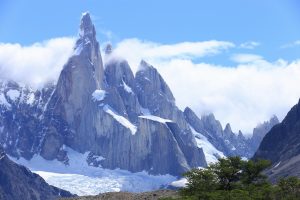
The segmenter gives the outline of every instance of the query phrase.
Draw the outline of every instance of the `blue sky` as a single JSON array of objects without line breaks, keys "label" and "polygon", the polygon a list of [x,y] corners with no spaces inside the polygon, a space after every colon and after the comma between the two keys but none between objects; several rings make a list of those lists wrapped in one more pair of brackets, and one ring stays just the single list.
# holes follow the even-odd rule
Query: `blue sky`
[{"label": "blue sky", "polygon": [[144,59],[156,67],[168,84],[173,92],[178,106],[182,109],[186,106],[190,106],[200,115],[212,112],[222,122],[223,126],[229,121],[234,131],[241,130],[249,134],[258,123],[268,120],[275,113],[281,120],[293,105],[299,101],[300,92],[300,0],[294,0],[187,0],[183,1],[167,0],[104,0],[53,0],[49,1],[33,0],[0,0],[0,79],[10,79],[30,85],[36,88],[40,87],[49,80],[56,81],[63,66],[73,51],[74,42],[78,32],[81,14],[86,11],[90,12],[96,28],[98,39],[103,48],[105,42],[111,41],[114,47],[114,54],[127,59],[134,72],[137,68],[140,60]]},{"label": "blue sky", "polygon": [[[272,60],[283,58],[289,60],[295,59],[300,53],[300,47],[284,48],[279,47],[298,41],[300,37],[300,1],[296,0],[229,0],[225,1],[215,0],[204,1],[194,0],[179,1],[169,0],[162,1],[158,0],[145,1],[137,0],[98,0],[76,0],[53,0],[49,1],[31,0],[0,0],[0,42],[18,43],[26,45],[52,38],[64,36],[73,36],[77,34],[79,19],[82,12],[88,11],[92,14],[97,30],[99,40],[117,42],[125,38],[135,37],[141,39],[166,44],[176,43],[186,41],[194,41],[217,40],[230,41],[238,44],[248,41],[255,41],[261,44],[254,52]],[[227,63],[224,55],[211,59],[219,63]]]}]

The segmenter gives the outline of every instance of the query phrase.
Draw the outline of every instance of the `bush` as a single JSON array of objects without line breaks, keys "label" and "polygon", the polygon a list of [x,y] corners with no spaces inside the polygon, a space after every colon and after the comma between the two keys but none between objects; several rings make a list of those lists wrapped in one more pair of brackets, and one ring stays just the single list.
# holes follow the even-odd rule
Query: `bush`
[{"label": "bush", "polygon": [[281,179],[277,185],[273,185],[268,181],[266,176],[262,172],[272,164],[265,160],[260,160],[252,161],[254,160],[245,161],[238,157],[230,157],[228,158],[220,158],[218,162],[210,165],[204,169],[194,169],[184,174],[184,175],[188,182],[185,188],[181,189],[181,199],[188,200],[264,200],[296,200],[300,199],[300,181],[297,177],[292,177],[285,179]]}]

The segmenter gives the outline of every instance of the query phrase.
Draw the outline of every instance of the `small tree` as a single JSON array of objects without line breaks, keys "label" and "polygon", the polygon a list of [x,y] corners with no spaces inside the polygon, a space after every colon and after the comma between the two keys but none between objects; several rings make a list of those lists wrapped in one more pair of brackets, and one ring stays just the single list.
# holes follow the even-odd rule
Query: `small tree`
[{"label": "small tree", "polygon": [[199,199],[209,199],[209,193],[216,190],[219,186],[218,184],[218,180],[216,174],[209,168],[207,169],[194,169],[184,174],[184,175],[187,179],[188,182],[185,188],[182,189],[181,192],[183,196],[195,196]]},{"label": "small tree", "polygon": [[194,169],[184,174],[188,182],[186,187],[181,190],[181,194],[186,197],[191,197],[191,199],[219,200],[252,199],[273,199],[274,187],[266,180],[266,176],[261,173],[270,165],[270,162],[262,160],[254,161],[244,161],[239,157],[229,157],[227,158],[220,158],[217,163],[211,164],[205,169]]},{"label": "small tree", "polygon": [[283,178],[279,180],[278,185],[279,191],[279,195],[281,199],[290,200],[296,200],[300,199],[300,180],[296,177],[291,177],[287,178]]},{"label": "small tree", "polygon": [[231,189],[239,188],[240,184],[239,183],[242,173],[243,166],[245,161],[241,160],[241,158],[239,157],[229,157],[227,158],[220,158],[218,162],[209,166],[209,170],[210,168],[216,175],[218,177],[220,189],[223,190],[233,190]]},{"label": "small tree", "polygon": [[241,179],[243,184],[245,185],[256,184],[263,184],[266,182],[267,178],[267,176],[261,173],[272,164],[271,163],[271,162],[267,160],[260,160],[254,161],[250,160],[245,162],[244,161],[243,171]]}]

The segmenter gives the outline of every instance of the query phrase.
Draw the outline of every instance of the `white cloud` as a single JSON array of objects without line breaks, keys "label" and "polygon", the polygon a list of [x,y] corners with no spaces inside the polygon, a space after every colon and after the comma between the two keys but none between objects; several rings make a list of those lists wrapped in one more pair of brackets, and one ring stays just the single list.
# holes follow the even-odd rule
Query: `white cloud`
[{"label": "white cloud", "polygon": [[157,43],[146,41],[142,41],[138,39],[134,38],[135,39],[127,39],[117,44],[115,51],[116,55],[126,55],[127,60],[130,60],[136,71],[136,68],[141,59],[150,60],[163,61],[176,58],[185,59],[190,59],[197,58],[219,54],[219,53],[235,46],[233,43],[224,41],[216,41],[216,40],[201,42],[186,42],[168,45],[164,45]]},{"label": "white cloud", "polygon": [[38,43],[28,46],[22,46],[19,44],[15,44],[5,43],[0,44],[0,78],[9,79],[26,84],[28,84],[34,87],[38,87],[42,84],[48,81],[56,81],[63,66],[72,52],[75,39],[71,38],[63,37],[65,38],[57,38]]},{"label": "white cloud", "polygon": [[282,45],[281,48],[290,48],[298,46],[300,46],[300,40],[297,40],[293,42],[288,44]]},{"label": "white cloud", "polygon": [[262,61],[263,59],[263,57],[259,55],[253,54],[234,54],[231,58],[232,61],[239,63],[246,63],[253,62]]},{"label": "white cloud", "polygon": [[[164,52],[165,45],[161,45],[137,40],[125,40],[117,45],[115,51],[120,55],[128,60],[133,70],[135,71],[140,60],[144,59],[157,68],[171,88],[178,104],[182,109],[186,106],[191,106],[199,115],[210,112],[214,113],[224,126],[229,121],[235,131],[241,130],[250,133],[255,126],[260,122],[267,120],[275,113],[281,120],[293,105],[297,103],[300,96],[300,61],[296,61],[289,63],[283,60],[278,60],[274,62],[269,62],[265,60],[261,56],[252,54],[238,54],[233,57],[238,62],[236,66],[217,66],[205,63],[195,63],[188,57],[180,55],[187,53],[186,51],[177,49],[178,45],[168,45],[169,51]],[[206,53],[199,53],[200,57],[208,54]]]},{"label": "white cloud", "polygon": [[253,49],[260,45],[260,43],[258,42],[253,41],[250,41],[240,44],[240,48],[249,49]]}]

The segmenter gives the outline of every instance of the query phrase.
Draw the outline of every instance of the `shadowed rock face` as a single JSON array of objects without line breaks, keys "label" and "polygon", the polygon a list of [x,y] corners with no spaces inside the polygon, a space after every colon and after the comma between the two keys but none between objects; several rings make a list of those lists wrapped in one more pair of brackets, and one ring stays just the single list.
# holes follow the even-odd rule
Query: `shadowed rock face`
[{"label": "shadowed rock face", "polygon": [[213,114],[205,115],[200,118],[188,107],[184,109],[184,115],[186,120],[189,124],[192,127],[199,133],[206,137],[211,144],[217,149],[222,152],[227,156],[239,156],[248,158],[252,157],[262,139],[269,130],[275,125],[279,122],[276,116],[273,116],[270,120],[258,125],[257,127],[253,129],[253,134],[251,138],[246,138],[241,131],[237,134],[232,131],[230,124],[226,124],[224,131],[221,124],[218,120],[216,120]]},{"label": "shadowed rock face", "polygon": [[257,127],[253,129],[253,135],[250,141],[250,145],[251,144],[254,151],[256,152],[257,148],[258,150],[259,145],[265,136],[271,129],[273,127],[280,122],[276,116],[273,116],[270,120],[258,125]]},{"label": "shadowed rock face", "polygon": [[[4,127],[0,134],[1,144],[6,145],[6,151],[14,156],[21,156],[29,159],[35,154],[39,154],[46,159],[51,160],[56,159],[68,165],[68,153],[63,146],[67,146],[81,153],[89,151],[90,155],[101,156],[105,158],[98,162],[86,160],[96,166],[100,165],[111,169],[120,168],[135,172],[145,170],[153,174],[165,174],[180,175],[187,170],[194,167],[207,166],[202,149],[197,147],[195,139],[185,118],[183,112],[176,107],[174,98],[170,89],[156,69],[142,60],[139,72],[134,76],[126,60],[116,57],[111,46],[106,47],[106,63],[103,64],[99,49],[99,44],[96,39],[96,32],[88,13],[84,13],[81,20],[79,37],[76,43],[73,54],[63,68],[56,85],[51,88],[45,97],[37,94],[34,97],[34,103],[29,107],[28,114],[32,128],[21,137],[20,130],[29,124],[23,122],[22,117],[14,130],[16,137],[11,139],[17,144],[9,146],[10,140],[5,139],[9,123],[0,120],[0,125]],[[2,109],[14,115],[16,111],[6,107]],[[21,147],[17,138],[23,138]],[[15,101],[10,104],[17,105]]]},{"label": "shadowed rock face", "polygon": [[300,130],[300,100],[299,103],[292,108],[282,122],[276,125],[266,134],[253,158],[254,159],[261,158],[271,160],[273,164],[272,168],[267,172],[273,180],[280,178],[278,177],[295,175],[300,177],[300,157],[300,136],[299,138]]},{"label": "shadowed rock face", "polygon": [[52,200],[56,199],[60,197],[69,197],[74,196],[68,192],[47,184],[40,176],[31,172],[26,168],[15,163],[10,160],[0,148],[0,199],[7,200],[30,200],[34,199],[39,200]]}]

